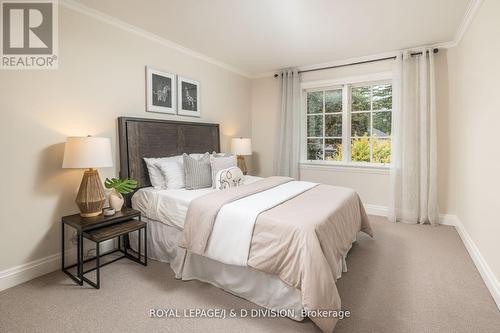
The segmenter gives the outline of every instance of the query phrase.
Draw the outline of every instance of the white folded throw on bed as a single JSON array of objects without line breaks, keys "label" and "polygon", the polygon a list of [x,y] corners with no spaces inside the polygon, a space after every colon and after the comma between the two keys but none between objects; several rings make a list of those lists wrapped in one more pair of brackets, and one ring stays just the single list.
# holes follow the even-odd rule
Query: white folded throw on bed
[{"label": "white folded throw on bed", "polygon": [[301,181],[292,181],[286,183],[230,203],[223,206],[218,213],[207,247],[206,256],[226,264],[242,266],[246,266],[249,254],[254,227],[257,218],[259,214],[276,206],[318,185],[317,183]]}]

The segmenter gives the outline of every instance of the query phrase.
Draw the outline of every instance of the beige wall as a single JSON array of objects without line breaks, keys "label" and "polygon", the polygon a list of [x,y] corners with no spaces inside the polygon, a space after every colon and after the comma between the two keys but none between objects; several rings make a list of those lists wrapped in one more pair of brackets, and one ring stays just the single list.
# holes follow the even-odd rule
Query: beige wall
[{"label": "beige wall", "polygon": [[252,157],[253,169],[254,174],[260,176],[269,176],[273,175],[273,166],[276,143],[278,136],[280,102],[279,87],[278,80],[271,77],[267,78],[257,79],[252,80],[251,104],[252,122],[252,132],[254,132],[252,136],[252,147],[253,153]]},{"label": "beige wall", "polygon": [[[251,84],[250,80],[216,66],[189,56],[61,6],[60,11],[60,56],[59,69],[51,71],[0,71],[0,141],[2,160],[0,166],[2,181],[0,188],[0,271],[60,252],[60,216],[78,211],[73,201],[82,175],[82,170],[61,170],[64,141],[67,136],[91,135],[111,137],[115,153],[115,168],[101,170],[102,178],[118,174],[117,131],[117,116],[131,116],[221,123],[222,149],[228,149],[230,136],[251,136],[251,124],[250,104]],[[145,112],[145,69],[146,64],[201,81],[201,119],[163,115]]]},{"label": "beige wall", "polygon": [[438,56],[435,58],[436,82],[437,131],[438,147],[437,146],[438,163],[438,199],[439,209],[441,214],[455,214],[456,211],[454,203],[450,200],[447,187],[450,181],[450,167],[451,167],[449,154],[450,150],[449,148],[452,143],[450,140],[450,128],[449,87],[448,64],[448,56],[449,50],[445,49],[440,49]]},{"label": "beige wall", "polygon": [[448,146],[448,181],[444,184],[448,199],[455,208],[455,212],[497,278],[500,279],[500,223],[498,211],[500,200],[500,151],[499,144],[500,104],[499,91],[500,63],[499,59],[500,49],[500,2],[496,0],[486,0],[483,4],[460,44],[448,52],[449,94],[449,124],[446,131]]}]

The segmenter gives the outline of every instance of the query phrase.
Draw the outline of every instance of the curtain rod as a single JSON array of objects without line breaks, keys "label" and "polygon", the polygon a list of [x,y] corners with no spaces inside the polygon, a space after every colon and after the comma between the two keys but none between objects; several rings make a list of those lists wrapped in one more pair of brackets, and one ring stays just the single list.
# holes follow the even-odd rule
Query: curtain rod
[{"label": "curtain rod", "polygon": [[[299,74],[309,72],[324,70],[331,69],[356,65],[369,63],[382,61],[389,60],[394,60],[398,57],[395,56],[391,56],[393,57],[388,57],[369,60],[351,63],[333,66],[324,67],[298,71]],[[424,53],[420,52],[414,52],[416,53],[411,53],[411,56],[421,55]],[[439,49],[434,47],[433,52],[434,53],[438,53]],[[274,77],[276,78],[280,75],[278,74],[274,74]]]}]

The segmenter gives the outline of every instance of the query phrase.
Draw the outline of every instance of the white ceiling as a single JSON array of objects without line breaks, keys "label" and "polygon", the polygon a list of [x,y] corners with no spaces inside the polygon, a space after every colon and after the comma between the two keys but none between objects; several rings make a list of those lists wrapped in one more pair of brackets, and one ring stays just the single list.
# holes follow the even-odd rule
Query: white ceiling
[{"label": "white ceiling", "polygon": [[291,66],[305,66],[387,52],[422,45],[452,41],[467,9],[469,0],[147,0],[77,0],[82,4],[114,17],[176,43],[253,75]]}]

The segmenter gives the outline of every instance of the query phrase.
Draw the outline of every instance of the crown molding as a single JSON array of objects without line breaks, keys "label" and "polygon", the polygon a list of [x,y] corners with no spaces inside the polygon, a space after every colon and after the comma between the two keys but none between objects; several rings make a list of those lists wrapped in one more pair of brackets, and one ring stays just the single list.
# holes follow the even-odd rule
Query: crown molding
[{"label": "crown molding", "polygon": [[125,22],[117,18],[104,13],[84,5],[74,0],[59,0],[60,5],[108,24],[125,31],[139,36],[159,44],[192,57],[222,68],[247,78],[251,78],[250,74],[245,71],[193,50],[150,32],[131,24]]},{"label": "crown molding", "polygon": [[483,4],[484,0],[469,0],[468,6],[460,24],[456,32],[453,40],[451,43],[451,47],[457,46],[461,41],[465,33],[468,29],[482,4]]}]

